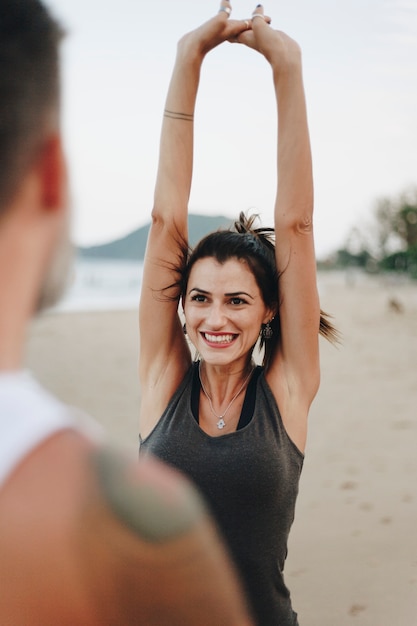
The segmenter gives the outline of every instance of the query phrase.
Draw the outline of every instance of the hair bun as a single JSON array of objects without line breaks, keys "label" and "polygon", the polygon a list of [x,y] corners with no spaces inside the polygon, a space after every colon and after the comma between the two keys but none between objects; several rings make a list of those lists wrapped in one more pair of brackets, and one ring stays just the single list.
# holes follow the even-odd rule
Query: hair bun
[{"label": "hair bun", "polygon": [[275,257],[275,232],[274,228],[264,227],[255,228],[254,226],[256,221],[260,221],[259,215],[256,213],[248,216],[243,212],[241,212],[238,220],[234,222],[234,228],[236,232],[243,235],[247,234],[251,235],[260,241],[265,248],[267,248]]},{"label": "hair bun", "polygon": [[255,235],[257,234],[257,229],[254,228],[254,224],[257,219],[259,219],[259,214],[254,214],[248,217],[243,211],[240,212],[238,220],[234,222],[234,227],[236,231],[240,234],[244,234],[249,233]]}]

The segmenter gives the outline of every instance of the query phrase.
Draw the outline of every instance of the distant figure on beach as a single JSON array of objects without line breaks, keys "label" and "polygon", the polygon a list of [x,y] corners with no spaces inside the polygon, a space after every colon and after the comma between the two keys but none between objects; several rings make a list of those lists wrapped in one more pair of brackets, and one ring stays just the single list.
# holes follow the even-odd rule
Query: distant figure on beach
[{"label": "distant figure on beach", "polygon": [[[264,626],[294,626],[298,623],[284,579],[288,537],[293,518],[306,441],[308,412],[319,385],[319,333],[334,341],[336,332],[320,310],[316,281],[316,265],[313,240],[313,190],[311,158],[299,45],[284,33],[271,28],[260,4],[249,20],[230,20],[231,5],[224,0],[217,15],[180,39],[164,113],[154,205],[144,267],[139,317],[141,406],[140,421],[141,454],[151,453],[188,474],[206,497],[238,568],[257,624]],[[209,51],[226,41],[241,43],[261,53],[271,65],[278,110],[278,185],[275,208],[275,233],[269,228],[255,228],[253,217],[240,216],[233,228],[209,234],[189,253],[187,233],[187,215],[193,163],[193,119],[202,62]],[[254,348],[259,340],[264,350],[262,367],[254,363]],[[261,107],[247,123],[252,125],[262,113]],[[258,180],[241,181],[246,186],[261,184]],[[193,362],[189,341],[199,356]],[[177,308],[182,304],[185,327]],[[225,115],[232,115],[225,101]]]},{"label": "distant figure on beach", "polygon": [[0,624],[5,626],[206,625],[250,625],[234,571],[199,495],[186,479],[156,460],[125,459],[102,444],[93,426],[79,426],[71,410],[41,388],[31,375],[22,369],[25,338],[33,314],[56,301],[64,287],[70,256],[68,225],[67,174],[59,123],[59,43],[63,32],[39,0],[0,0],[0,460]]}]

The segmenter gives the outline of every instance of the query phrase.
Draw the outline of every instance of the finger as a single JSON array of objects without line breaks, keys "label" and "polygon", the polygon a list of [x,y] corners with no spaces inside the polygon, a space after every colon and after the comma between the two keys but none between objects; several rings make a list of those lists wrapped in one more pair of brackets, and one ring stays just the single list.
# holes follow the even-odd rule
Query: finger
[{"label": "finger", "polygon": [[258,4],[255,8],[252,14],[252,18],[257,17],[259,17],[258,16],[263,18],[264,16],[264,9],[262,4]]},{"label": "finger", "polygon": [[225,19],[228,19],[231,13],[231,6],[229,0],[222,0],[220,6],[218,13],[219,15],[224,16],[225,16]]},{"label": "finger", "polygon": [[254,35],[252,29],[249,29],[242,32],[232,40],[228,40],[233,43],[237,43],[242,44],[250,48],[256,49],[254,38]]},{"label": "finger", "polygon": [[259,4],[258,4],[252,14],[251,22],[252,20],[252,25],[256,22],[263,22],[267,24],[271,24],[271,19],[269,16],[265,16],[264,14],[264,10],[263,5]]},{"label": "finger", "polygon": [[237,42],[241,35],[247,31],[250,31],[252,28],[251,19],[246,19],[248,20],[242,20],[237,23],[233,35],[228,38],[228,41],[233,42],[231,43]]},{"label": "finger", "polygon": [[229,43],[246,43],[246,34],[251,32],[250,30],[246,30],[244,31],[239,33],[232,37],[229,37],[228,40]]},{"label": "finger", "polygon": [[228,27],[227,40],[232,43],[236,43],[239,39],[242,34],[246,32],[251,32],[252,28],[251,21],[252,20],[249,19],[245,20],[230,20],[227,25]]}]

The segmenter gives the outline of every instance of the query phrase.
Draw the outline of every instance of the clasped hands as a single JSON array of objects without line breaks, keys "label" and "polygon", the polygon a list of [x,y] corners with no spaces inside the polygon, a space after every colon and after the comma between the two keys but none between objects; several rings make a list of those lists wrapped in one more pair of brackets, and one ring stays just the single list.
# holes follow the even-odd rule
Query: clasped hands
[{"label": "clasped hands", "polygon": [[207,53],[225,41],[243,44],[263,54],[274,69],[279,70],[283,65],[300,60],[300,50],[298,44],[282,31],[275,30],[270,27],[271,20],[269,16],[264,15],[263,5],[258,4],[250,18],[241,20],[230,19],[232,9],[229,0],[222,0],[218,14],[196,29],[184,35],[178,45],[187,49],[187,55],[196,54],[202,60]]}]

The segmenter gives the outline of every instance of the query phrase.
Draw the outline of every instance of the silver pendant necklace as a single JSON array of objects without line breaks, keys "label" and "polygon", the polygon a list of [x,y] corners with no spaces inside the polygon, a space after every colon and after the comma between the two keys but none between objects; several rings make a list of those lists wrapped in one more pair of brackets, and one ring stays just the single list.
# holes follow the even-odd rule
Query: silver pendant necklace
[{"label": "silver pendant necklace", "polygon": [[198,370],[201,387],[209,403],[210,408],[212,413],[218,420],[216,425],[219,430],[223,429],[226,425],[224,418],[233,403],[243,390],[250,378],[253,372],[255,367],[252,366],[251,370],[241,386],[228,405],[223,414],[219,415],[215,412],[213,407],[212,400],[206,389],[202,380],[201,371],[201,361],[199,361],[199,368]]}]

